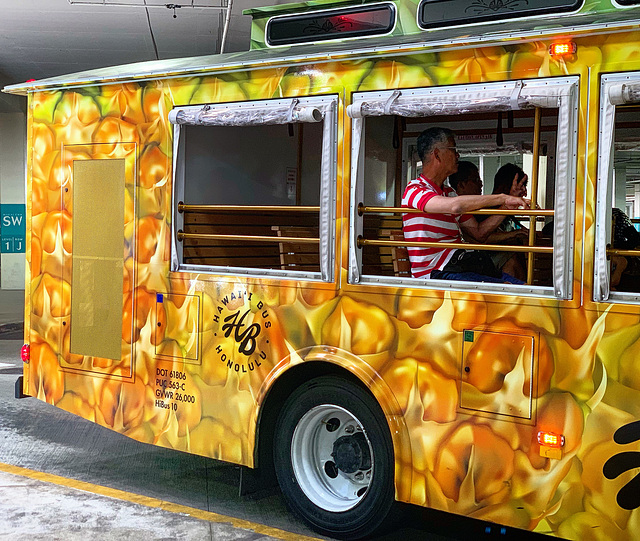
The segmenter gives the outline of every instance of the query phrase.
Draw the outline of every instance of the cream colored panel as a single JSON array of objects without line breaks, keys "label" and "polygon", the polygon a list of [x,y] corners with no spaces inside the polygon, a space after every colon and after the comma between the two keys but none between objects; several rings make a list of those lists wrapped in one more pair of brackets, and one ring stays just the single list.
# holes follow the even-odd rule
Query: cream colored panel
[{"label": "cream colored panel", "polygon": [[74,354],[112,359],[121,359],[121,344],[123,309],[124,192],[125,186],[125,160],[121,159],[73,161],[73,209],[70,353]]}]

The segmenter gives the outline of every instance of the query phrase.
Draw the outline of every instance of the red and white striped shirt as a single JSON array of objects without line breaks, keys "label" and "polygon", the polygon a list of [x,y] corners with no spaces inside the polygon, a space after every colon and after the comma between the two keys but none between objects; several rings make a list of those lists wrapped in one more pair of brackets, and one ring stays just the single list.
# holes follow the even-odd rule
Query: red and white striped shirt
[{"label": "red and white striped shirt", "polygon": [[[403,213],[403,233],[406,240],[417,241],[463,243],[459,224],[473,217],[470,215],[444,214],[426,213]],[[429,277],[431,272],[435,270],[442,270],[449,261],[455,250],[451,248],[415,248],[408,248],[412,277]],[[456,191],[447,186],[440,188],[421,174],[417,179],[408,183],[402,198],[402,206],[422,210],[428,201],[434,196],[457,197]]]}]

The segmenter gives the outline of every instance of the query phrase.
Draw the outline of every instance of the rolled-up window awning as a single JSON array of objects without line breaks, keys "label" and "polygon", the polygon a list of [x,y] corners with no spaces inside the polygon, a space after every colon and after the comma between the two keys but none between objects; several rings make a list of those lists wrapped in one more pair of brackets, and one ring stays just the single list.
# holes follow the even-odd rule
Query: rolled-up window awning
[{"label": "rolled-up window awning", "polygon": [[617,83],[610,86],[608,90],[609,99],[612,105],[621,105],[639,103],[640,101],[640,82],[626,82],[622,83]]},{"label": "rolled-up window awning", "polygon": [[181,107],[173,109],[169,114],[169,121],[174,124],[185,125],[220,126],[247,126],[318,122],[322,121],[325,115],[325,107],[305,105],[295,98],[266,107],[262,104],[247,104],[241,105],[235,104],[210,106],[212,105]]},{"label": "rolled-up window awning", "polygon": [[396,115],[406,117],[424,117],[440,115],[459,115],[472,113],[495,112],[537,108],[558,108],[562,96],[567,96],[573,84],[565,84],[541,85],[534,82],[513,81],[504,83],[493,83],[445,91],[441,88],[398,90],[391,92],[370,93],[354,97],[354,102],[347,107],[347,114],[353,119],[372,116]]}]

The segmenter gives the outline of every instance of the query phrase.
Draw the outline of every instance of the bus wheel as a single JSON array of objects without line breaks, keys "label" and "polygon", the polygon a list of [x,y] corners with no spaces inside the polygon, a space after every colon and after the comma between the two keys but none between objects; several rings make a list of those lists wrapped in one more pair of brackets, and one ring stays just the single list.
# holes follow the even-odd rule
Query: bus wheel
[{"label": "bus wheel", "polygon": [[365,390],[341,378],[326,376],[311,380],[300,386],[285,402],[276,425],[274,445],[274,461],[278,481],[288,505],[317,531],[332,537],[356,539],[368,536],[383,525],[394,504],[394,463],[392,442],[384,415],[377,403]]}]

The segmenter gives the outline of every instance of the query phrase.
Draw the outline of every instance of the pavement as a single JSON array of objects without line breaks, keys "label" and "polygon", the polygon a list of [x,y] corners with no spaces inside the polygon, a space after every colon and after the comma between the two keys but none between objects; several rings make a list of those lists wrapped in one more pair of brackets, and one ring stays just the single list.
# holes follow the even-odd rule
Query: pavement
[{"label": "pavement", "polygon": [[134,503],[124,500],[55,484],[49,480],[43,481],[20,475],[0,472],[0,507],[4,518],[1,526],[0,539],[15,540],[23,539],[48,541],[52,540],[81,541],[88,539],[113,540],[181,540],[196,541],[213,539],[218,540],[242,540],[273,539],[272,537],[257,535],[253,532],[244,531],[237,535],[229,524],[211,522],[194,518],[181,511],[174,512]]}]

